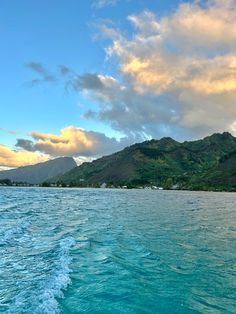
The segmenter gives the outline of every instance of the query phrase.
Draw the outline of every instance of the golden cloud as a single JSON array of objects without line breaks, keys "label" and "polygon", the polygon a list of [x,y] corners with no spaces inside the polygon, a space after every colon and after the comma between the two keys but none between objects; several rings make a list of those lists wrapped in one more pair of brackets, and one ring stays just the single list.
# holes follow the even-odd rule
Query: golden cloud
[{"label": "golden cloud", "polygon": [[36,163],[43,162],[49,159],[49,157],[44,155],[41,155],[37,153],[30,152],[23,150],[19,151],[15,151],[3,145],[0,145],[0,166],[13,167],[18,167],[36,164]]},{"label": "golden cloud", "polygon": [[127,142],[127,137],[120,140],[113,138],[108,138],[105,134],[97,132],[91,131],[87,131],[73,126],[69,126],[60,130],[60,135],[48,134],[34,131],[30,133],[35,142],[31,141],[22,139],[18,139],[17,146],[30,151],[38,151],[49,155],[54,157],[63,156],[69,156],[78,157],[82,160],[89,160],[94,157],[112,153],[119,150],[123,148],[131,142]]},{"label": "golden cloud", "polygon": [[[145,11],[139,15],[133,15],[128,18],[135,28],[133,35],[127,39],[121,32],[112,39],[112,44],[106,49],[108,56],[117,56],[121,72],[132,87],[140,96],[151,95],[156,98],[156,106],[161,108],[161,116],[165,114],[171,118],[163,122],[170,127],[191,128],[202,134],[214,131],[220,131],[231,130],[236,114],[235,100],[236,96],[236,0],[209,0],[203,5],[198,1],[182,4],[172,13],[161,18],[157,18],[151,11]],[[171,103],[166,104],[166,112],[165,110],[163,100],[160,96],[169,97]],[[147,119],[144,124],[146,130],[151,122]],[[149,103],[145,103],[146,108]]]},{"label": "golden cloud", "polygon": [[216,93],[227,93],[232,91],[236,91],[236,83],[235,66],[236,48],[236,1],[216,1],[208,1],[207,7],[202,7],[198,3],[188,4],[182,4],[175,13],[158,20],[152,12],[144,11],[140,16],[130,16],[129,19],[137,29],[137,32],[130,41],[121,36],[114,39],[112,46],[107,49],[109,55],[113,54],[117,55],[120,61],[120,68],[123,73],[131,78],[136,90],[140,92],[151,91],[157,94],[168,91],[183,88],[187,88],[192,89],[196,92],[209,94]]},{"label": "golden cloud", "polygon": [[31,132],[31,135],[34,141],[27,139],[17,139],[16,147],[21,148],[18,150],[13,150],[5,146],[0,144],[0,166],[9,167],[17,167],[35,164],[41,162],[43,162],[53,157],[68,156],[76,157],[77,162],[80,163],[91,160],[96,157],[112,153],[120,150],[131,143],[126,137],[119,140],[115,138],[110,138],[102,133],[91,131],[87,131],[73,126],[69,126],[60,130],[60,135],[58,135],[47,133],[42,133],[35,131]]},{"label": "golden cloud", "polygon": [[31,135],[36,141],[35,148],[40,151],[45,152],[53,156],[74,156],[78,154],[78,152],[85,153],[92,149],[94,143],[92,141],[86,134],[84,130],[70,126],[61,130],[61,134],[59,136],[52,134],[45,134],[33,131]]}]

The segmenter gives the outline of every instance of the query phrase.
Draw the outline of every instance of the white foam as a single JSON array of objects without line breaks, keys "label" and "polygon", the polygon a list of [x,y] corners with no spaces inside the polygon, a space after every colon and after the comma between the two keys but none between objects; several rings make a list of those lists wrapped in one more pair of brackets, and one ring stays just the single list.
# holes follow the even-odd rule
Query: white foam
[{"label": "white foam", "polygon": [[56,270],[47,283],[40,298],[38,307],[35,309],[34,313],[39,314],[37,313],[44,314],[54,314],[59,313],[59,309],[58,304],[56,298],[63,298],[64,296],[63,292],[71,282],[69,275],[71,271],[69,267],[71,260],[69,253],[71,247],[75,244],[75,240],[71,236],[60,241],[60,245],[59,256],[58,260],[56,264]]},{"label": "white foam", "polygon": [[29,222],[25,222],[23,223],[19,222],[11,228],[5,231],[0,237],[0,246],[2,246],[8,244],[18,236],[22,235],[25,231],[25,230],[29,225],[30,224]]},{"label": "white foam", "polygon": [[57,258],[55,262],[55,267],[51,274],[51,276],[42,281],[37,290],[38,291],[33,291],[33,293],[29,295],[27,291],[22,291],[17,295],[13,304],[8,309],[7,313],[11,314],[15,313],[54,314],[60,313],[60,310],[57,298],[63,298],[64,294],[63,292],[71,282],[69,275],[71,271],[69,266],[71,261],[71,257],[69,256],[70,248],[75,244],[75,240],[70,237],[60,240]]}]

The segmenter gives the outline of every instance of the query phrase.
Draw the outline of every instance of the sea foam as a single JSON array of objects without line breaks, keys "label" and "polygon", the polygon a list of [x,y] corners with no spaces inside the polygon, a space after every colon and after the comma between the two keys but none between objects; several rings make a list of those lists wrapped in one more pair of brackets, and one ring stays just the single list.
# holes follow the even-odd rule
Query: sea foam
[{"label": "sea foam", "polygon": [[63,298],[64,296],[63,292],[71,282],[69,275],[71,271],[69,267],[71,260],[69,253],[71,247],[75,244],[75,240],[71,236],[60,241],[59,257],[56,263],[56,267],[54,273],[46,284],[43,291],[40,297],[39,304],[34,313],[50,314],[59,313],[59,309],[58,304],[56,298]]},{"label": "sea foam", "polygon": [[24,234],[25,230],[27,229],[30,224],[30,222],[28,221],[24,222],[19,222],[16,224],[11,228],[7,230],[1,235],[0,236],[0,246],[3,246],[8,244],[13,240],[14,240]]},{"label": "sea foam", "polygon": [[47,314],[55,314],[60,313],[59,305],[57,299],[64,297],[63,289],[64,291],[70,283],[71,285],[71,280],[69,275],[72,270],[69,267],[71,260],[69,253],[71,247],[75,244],[75,240],[71,237],[67,237],[59,242],[59,247],[57,253],[57,257],[54,263],[54,267],[49,276],[38,285],[38,289],[34,291],[28,296],[27,291],[23,291],[17,295],[12,305],[8,309],[7,313],[11,314],[14,313],[21,313],[20,311],[24,310],[22,313]]}]

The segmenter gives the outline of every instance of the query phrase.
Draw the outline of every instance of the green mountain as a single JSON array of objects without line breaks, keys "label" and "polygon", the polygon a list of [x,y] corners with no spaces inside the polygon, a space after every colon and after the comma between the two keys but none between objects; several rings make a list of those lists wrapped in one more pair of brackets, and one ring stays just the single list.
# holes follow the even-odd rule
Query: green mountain
[{"label": "green mountain", "polygon": [[219,190],[232,191],[236,191],[236,150],[227,155],[222,157],[217,165],[211,169],[201,176],[194,178],[192,185],[193,189]]},{"label": "green mountain", "polygon": [[[52,181],[72,186],[95,186],[104,183],[115,186],[126,185],[129,187],[134,187],[154,185],[168,188],[175,187],[183,189],[201,189],[201,184],[204,189],[216,188],[221,179],[225,173],[225,168],[229,169],[230,176],[236,167],[235,158],[233,152],[236,152],[236,138],[226,132],[222,134],[214,134],[201,140],[180,143],[170,138],[163,138],[159,140],[155,140],[147,141],[130,146],[119,152],[96,160],[90,163],[85,163],[75,168],[61,176],[57,177]],[[225,184],[229,186],[231,181],[224,179]],[[207,176],[212,179],[208,181]],[[219,177],[214,177],[218,173]],[[230,162],[230,168],[227,166]]]},{"label": "green mountain", "polygon": [[29,166],[21,167],[14,169],[4,171],[0,171],[0,180],[4,180],[7,179],[16,182],[25,182],[31,184],[36,184],[41,183],[51,178],[64,173],[76,167],[77,165],[73,158],[69,157],[61,157],[55,159]]}]

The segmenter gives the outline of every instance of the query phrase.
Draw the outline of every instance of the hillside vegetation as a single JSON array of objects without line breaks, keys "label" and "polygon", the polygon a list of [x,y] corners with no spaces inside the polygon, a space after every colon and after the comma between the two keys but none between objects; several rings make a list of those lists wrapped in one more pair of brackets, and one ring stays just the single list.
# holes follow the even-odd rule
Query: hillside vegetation
[{"label": "hillside vegetation", "polygon": [[166,188],[215,190],[219,189],[226,190],[236,190],[236,138],[226,132],[222,134],[214,134],[201,140],[180,143],[170,138],[163,138],[159,140],[152,140],[130,146],[119,152],[96,160],[90,163],[85,163],[75,168],[61,176],[57,176],[52,182],[73,186],[98,186],[105,182],[109,186],[120,186],[125,185],[129,187],[139,187],[155,185]]}]

